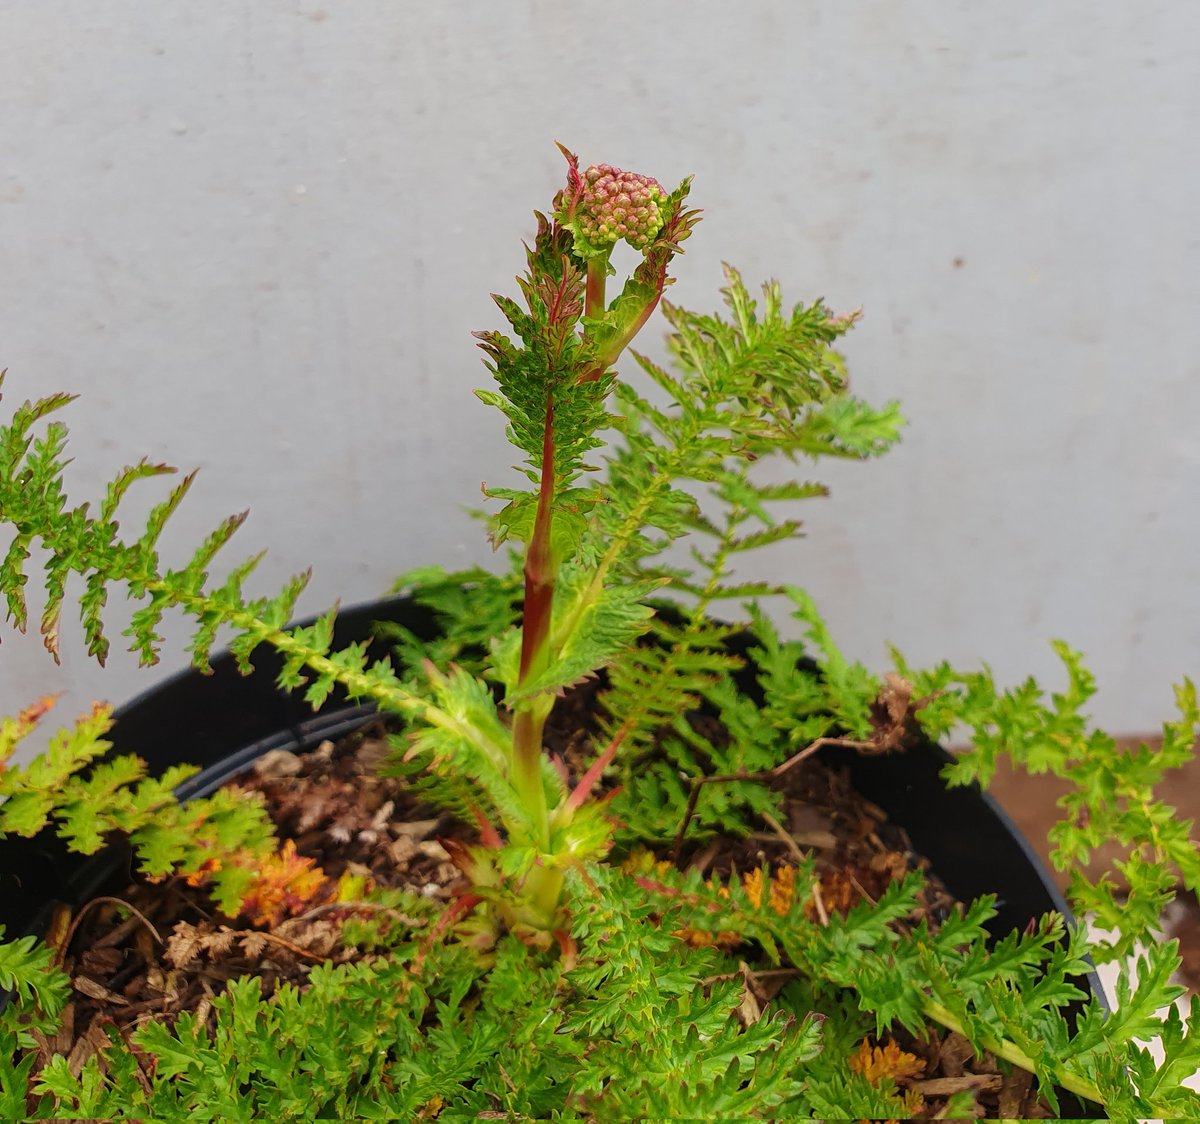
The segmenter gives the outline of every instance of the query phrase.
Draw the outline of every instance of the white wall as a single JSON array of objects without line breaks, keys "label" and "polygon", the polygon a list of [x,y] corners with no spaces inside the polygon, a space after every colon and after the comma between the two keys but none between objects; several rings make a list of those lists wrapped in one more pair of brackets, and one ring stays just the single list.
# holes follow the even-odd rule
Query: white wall
[{"label": "white wall", "polygon": [[[563,171],[552,141],[672,183],[690,171],[707,218],[689,246],[675,300],[714,308],[722,258],[754,280],[776,275],[795,301],[823,294],[836,308],[866,307],[848,349],[859,392],[873,399],[901,397],[913,425],[886,462],[831,471],[835,498],[808,508],[809,538],[773,558],[777,574],[813,588],[849,651],[878,665],[890,640],[918,659],[988,660],[1007,679],[1053,668],[1046,639],[1062,635],[1087,651],[1103,683],[1097,716],[1122,731],[1150,729],[1169,711],[1171,680],[1200,672],[1195,499],[1200,480],[1200,221],[1197,217],[1200,8],[1188,2],[1088,0],[990,5],[942,0],[660,5],[611,0],[602,5],[211,0],[199,5],[0,0],[0,356],[11,401],[63,388],[83,395],[71,410],[76,498],[96,496],[102,479],[143,454],[204,470],[175,525],[176,558],[226,512],[252,508],[236,556],[270,546],[262,590],[312,562],[317,572],[305,609],[369,598],[411,564],[486,559],[476,525],[456,511],[510,463],[498,418],[469,393],[486,379],[468,332],[496,323],[486,293],[511,288],[534,206],[546,207]],[[86,662],[70,624],[61,674],[33,639],[5,636],[0,652],[0,713],[66,685],[70,713],[94,696],[123,700],[150,682],[123,656],[103,672]],[[176,641],[163,669],[184,662]]]}]

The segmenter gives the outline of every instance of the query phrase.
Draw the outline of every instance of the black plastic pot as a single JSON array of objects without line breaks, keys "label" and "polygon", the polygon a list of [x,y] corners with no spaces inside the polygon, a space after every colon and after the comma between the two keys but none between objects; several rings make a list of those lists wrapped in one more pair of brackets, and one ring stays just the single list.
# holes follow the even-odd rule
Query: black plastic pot
[{"label": "black plastic pot", "polygon": [[[185,670],[154,687],[119,710],[111,737],[114,754],[137,754],[156,772],[183,761],[201,766],[203,771],[178,790],[184,799],[210,793],[271,749],[302,752],[358,728],[372,717],[373,707],[351,704],[335,693],[317,714],[301,699],[274,686],[281,660],[272,650],[260,649],[254,656],[255,672],[241,677],[228,654],[215,658],[211,676]],[[834,748],[823,751],[825,761],[850,770],[853,787],[901,826],[957,898],[968,901],[985,893],[998,894],[997,915],[988,928],[997,936],[1025,927],[1030,920],[1052,909],[1070,917],[1066,903],[1031,847],[996,803],[974,786],[947,790],[939,776],[950,755],[928,740],[898,754],[870,757]],[[43,931],[58,902],[77,908],[94,895],[122,889],[130,875],[128,850],[116,845],[90,858],[72,854],[49,832],[34,838],[0,840],[0,920],[9,936]],[[436,630],[432,615],[406,598],[395,598],[342,611],[336,624],[334,647],[371,638],[374,621],[396,621],[429,639]],[[1094,993],[1103,996],[1097,978],[1088,977]],[[381,656],[387,648],[376,641]]]}]

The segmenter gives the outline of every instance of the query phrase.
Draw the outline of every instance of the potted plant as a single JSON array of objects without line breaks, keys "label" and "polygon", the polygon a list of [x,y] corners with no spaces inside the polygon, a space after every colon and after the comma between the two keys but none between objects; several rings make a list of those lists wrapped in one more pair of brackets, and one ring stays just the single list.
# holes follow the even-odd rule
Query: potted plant
[{"label": "potted plant", "polygon": [[[738,556],[797,533],[786,506],[825,492],[819,484],[762,481],[760,460],[876,456],[898,439],[901,415],[850,396],[835,342],[856,322],[817,302],[788,309],[772,283],[757,302],[730,269],[722,316],[696,315],[662,301],[673,261],[699,218],[678,189],[565,153],[568,179],[528,248],[520,300],[495,298],[512,331],[478,335],[496,386],[478,395],[506,415],[523,486],[490,488],[492,540],[513,558],[508,571],[407,574],[379,648],[357,623],[340,633],[335,612],[289,628],[303,576],[272,598],[243,593],[257,557],[210,581],[212,561],[242,520],[226,520],[179,569],[160,561],[156,539],[192,481],[185,477],[133,537],[120,532],[116,509],[134,481],[169,470],[143,461],[117,476],[96,508],[67,506],[62,487],[65,394],[23,404],[0,432],[0,516],[11,534],[0,575],[11,618],[24,628],[27,559],[41,547],[48,602],[40,627],[53,653],[69,579],[75,577],[88,649],[102,660],[109,646],[101,615],[112,584],[139,602],[127,634],[146,662],[158,659],[157,623],[169,608],[193,618],[192,662],[205,671],[220,628],[235,634],[208,685],[178,681],[169,726],[142,743],[213,733],[237,697],[240,757],[203,778],[179,762],[157,773],[131,749],[148,704],[124,710],[109,744],[112,712],[98,706],[29,763],[0,772],[0,832],[16,841],[5,867],[7,897],[69,899],[10,913],[0,983],[13,993],[0,1021],[0,1108],[10,1116],[259,1119],[587,1119],[1028,1114],[1197,1115],[1197,1099],[1182,1083],[1200,1061],[1199,1041],[1173,1006],[1175,949],[1152,938],[1178,879],[1193,889],[1200,873],[1189,832],[1153,794],[1164,771],[1190,754],[1198,717],[1194,689],[1185,683],[1161,748],[1124,752],[1082,717],[1093,686],[1077,655],[1062,647],[1070,687],[1048,699],[1032,682],[1004,692],[987,673],[897,666],[881,680],[843,658],[804,591],[736,578]],[[1051,911],[1019,930],[998,924],[989,856],[955,842],[938,860],[979,876],[965,902],[878,806],[905,789],[933,802],[927,741],[965,723],[974,748],[943,767],[950,786],[988,779],[998,754],[1075,780],[1055,841],[1068,867],[1106,838],[1126,844],[1127,897],[1074,873],[1073,901],[1111,932],[1095,939]],[[670,326],[671,372],[628,347],[658,307]],[[1085,984],[1090,960],[1129,957],[1113,1012]],[[0,726],[1,761],[45,715],[47,699]],[[807,642],[784,639],[759,604],[786,598]],[[611,298],[612,248],[623,240],[639,254],[636,268]],[[908,826],[937,835],[940,803],[920,803]],[[114,894],[111,879],[127,860],[136,882]],[[228,696],[229,666],[258,672]],[[1156,1036],[1166,1059],[1155,1063],[1140,1041]],[[64,861],[54,844],[104,858]]]}]

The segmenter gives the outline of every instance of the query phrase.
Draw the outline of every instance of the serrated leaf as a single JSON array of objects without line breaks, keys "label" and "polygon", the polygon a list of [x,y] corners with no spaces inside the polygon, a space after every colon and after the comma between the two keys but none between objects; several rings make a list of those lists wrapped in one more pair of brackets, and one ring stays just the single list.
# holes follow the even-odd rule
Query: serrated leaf
[{"label": "serrated leaf", "polygon": [[509,703],[541,693],[560,691],[581,681],[605,667],[636,642],[646,631],[654,614],[644,599],[651,590],[643,586],[618,586],[603,590],[593,599],[587,600],[576,616],[576,602],[568,599],[561,615],[573,623],[564,637],[554,636],[555,658],[544,673],[512,691],[507,699]]}]

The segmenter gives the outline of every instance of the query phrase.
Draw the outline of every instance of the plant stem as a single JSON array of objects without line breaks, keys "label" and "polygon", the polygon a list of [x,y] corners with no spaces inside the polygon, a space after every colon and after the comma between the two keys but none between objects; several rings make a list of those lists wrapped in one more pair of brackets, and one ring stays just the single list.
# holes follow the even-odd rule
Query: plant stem
[{"label": "plant stem", "polygon": [[[540,488],[533,529],[528,543],[524,565],[525,589],[518,687],[525,688],[548,666],[550,655],[550,630],[556,574],[551,541],[555,485],[554,442],[554,398],[547,399],[543,441]],[[517,702],[514,713],[512,779],[532,821],[536,838],[544,849],[549,843],[549,818],[541,775],[543,727],[551,705],[549,699],[525,696]]]},{"label": "plant stem", "polygon": [[595,318],[603,315],[606,309],[605,294],[609,255],[608,254],[589,258],[587,264],[585,307],[584,315],[590,318]]},{"label": "plant stem", "polygon": [[624,349],[629,345],[649,319],[659,303],[660,293],[656,295],[644,305],[637,318],[631,322],[621,334],[612,340],[606,352],[601,354],[599,363],[583,377],[586,381],[598,378],[617,361]]},{"label": "plant stem", "polygon": [[546,714],[535,711],[532,700],[522,700],[516,707],[513,722],[513,743],[512,782],[531,821],[537,842],[544,850],[549,844],[549,815],[541,776],[542,736]]},{"label": "plant stem", "polygon": [[[989,1036],[980,1036],[979,1041],[982,1046],[995,1055],[1023,1069],[1036,1073],[1036,1067],[1032,1059],[1014,1043],[1006,1039]],[[1052,1066],[1055,1080],[1062,1088],[1095,1103],[1104,1104],[1103,1096],[1097,1087],[1083,1078],[1065,1071],[1060,1067]],[[943,1004],[931,999],[924,1002],[923,1009],[925,1014],[948,1029],[966,1037],[966,1033],[962,1023]]]},{"label": "plant stem", "polygon": [[534,524],[527,548],[524,564],[524,599],[519,684],[524,687],[548,662],[548,646],[555,575],[551,544],[555,484],[554,475],[554,401],[551,396],[547,402],[543,440],[540,486]]},{"label": "plant stem", "polygon": [[555,927],[564,880],[562,870],[540,865],[534,867],[527,876],[522,890],[526,901],[534,911],[538,924],[548,929]]},{"label": "plant stem", "polygon": [[[657,287],[650,298],[645,301],[636,317],[629,321],[620,333],[609,340],[605,350],[597,356],[597,363],[581,376],[581,381],[593,381],[599,378],[611,367],[644,326],[657,307],[662,296],[664,279],[660,277]],[[588,259],[588,268],[585,312],[589,316],[600,316],[605,312],[604,289],[608,257]]]}]

